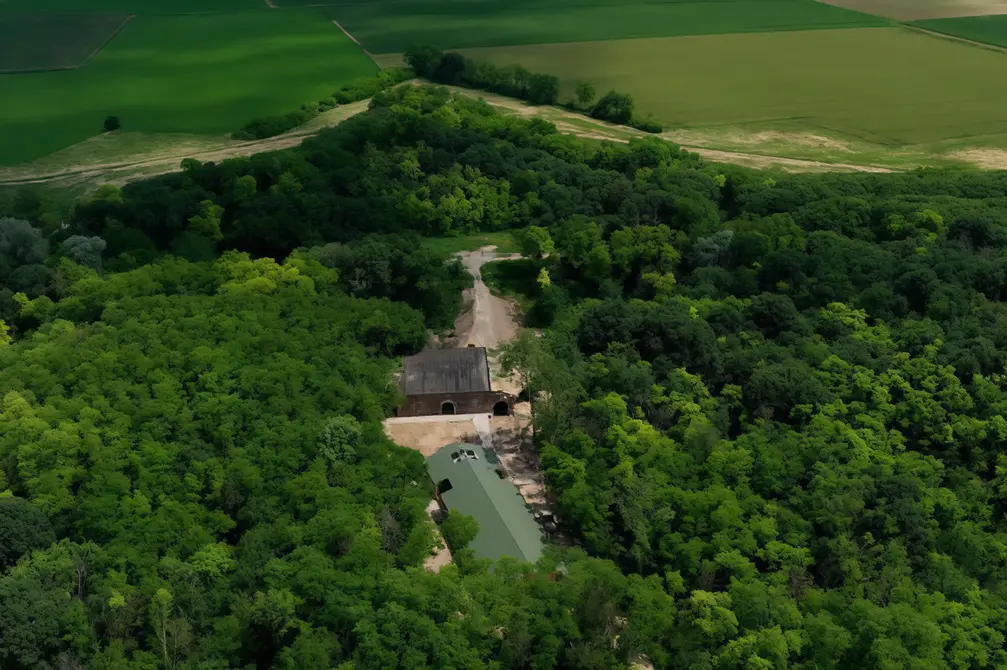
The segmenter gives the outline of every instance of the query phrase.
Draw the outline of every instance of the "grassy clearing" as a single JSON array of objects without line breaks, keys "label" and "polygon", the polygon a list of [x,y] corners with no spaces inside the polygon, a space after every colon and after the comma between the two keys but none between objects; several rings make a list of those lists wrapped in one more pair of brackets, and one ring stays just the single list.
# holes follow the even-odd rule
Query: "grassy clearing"
[{"label": "grassy clearing", "polygon": [[1007,62],[1004,55],[898,28],[886,28],[749,35],[701,36],[467,50],[468,55],[498,63],[519,63],[533,71],[547,71],[560,76],[566,96],[579,78],[593,82],[600,92],[613,88],[633,94],[639,112],[648,113],[677,128],[744,127],[751,133],[768,126],[829,136],[844,136],[888,147],[970,138],[982,143],[1002,144],[1005,134],[1003,110],[1007,104]]},{"label": "grassy clearing", "polygon": [[39,12],[112,13],[145,15],[152,14],[174,14],[229,11],[248,9],[269,9],[263,0],[70,0],[0,0],[0,14],[22,14]]},{"label": "grassy clearing", "polygon": [[84,63],[114,35],[128,19],[128,15],[90,14],[27,14],[21,15],[0,16],[0,74],[27,71],[61,69],[77,67]]},{"label": "grassy clearing", "polygon": [[1001,47],[1007,49],[1007,15],[984,16],[917,21],[914,25],[936,32]]},{"label": "grassy clearing", "polygon": [[518,253],[520,250],[513,239],[511,230],[454,237],[424,238],[423,244],[438,253],[446,255],[450,255],[465,251],[477,250],[482,247],[492,245],[496,246],[499,253]]},{"label": "grassy clearing", "polygon": [[952,17],[976,16],[1007,13],[1007,0],[822,0],[832,5],[902,21],[911,21]]},{"label": "grassy clearing", "polygon": [[30,161],[81,141],[100,132],[105,115],[118,114],[126,131],[225,134],[255,117],[288,112],[302,103],[330,95],[341,83],[376,72],[376,66],[347,38],[316,10],[283,9],[270,11],[204,15],[137,17],[83,69],[0,76],[0,128],[0,165]]},{"label": "grassy clearing", "polygon": [[732,2],[644,2],[569,6],[564,3],[515,4],[494,1],[440,3],[430,2],[348,4],[325,7],[324,11],[349,31],[372,53],[394,53],[403,51],[413,44],[429,44],[447,49],[702,34],[740,33],[839,28],[886,25],[886,20],[808,0],[756,0]]}]

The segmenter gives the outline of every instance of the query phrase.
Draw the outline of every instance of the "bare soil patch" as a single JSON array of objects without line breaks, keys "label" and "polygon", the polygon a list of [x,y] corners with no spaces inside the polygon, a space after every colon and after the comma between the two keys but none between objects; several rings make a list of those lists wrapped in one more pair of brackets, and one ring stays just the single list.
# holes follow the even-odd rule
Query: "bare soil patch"
[{"label": "bare soil patch", "polygon": [[426,509],[426,511],[431,520],[430,522],[433,527],[433,532],[438,542],[431,556],[427,557],[424,561],[424,567],[427,571],[434,572],[438,572],[445,566],[453,562],[452,554],[441,536],[439,529],[433,521],[433,514],[439,509],[439,505],[436,500],[431,500]]},{"label": "bare soil patch", "polygon": [[828,171],[851,172],[890,173],[895,170],[884,167],[784,158],[784,157],[716,150],[696,147],[682,147],[712,161],[746,166],[758,169],[778,168],[788,172],[823,172]]},{"label": "bare soil patch", "polygon": [[950,157],[965,161],[983,169],[996,170],[1003,170],[1007,169],[1007,150],[997,149],[986,149],[978,148],[960,150],[949,154]]},{"label": "bare soil patch", "polygon": [[398,445],[418,451],[425,457],[429,457],[446,445],[462,442],[472,443],[479,440],[479,432],[471,415],[456,415],[454,416],[406,417],[385,419],[384,429],[387,436]]}]

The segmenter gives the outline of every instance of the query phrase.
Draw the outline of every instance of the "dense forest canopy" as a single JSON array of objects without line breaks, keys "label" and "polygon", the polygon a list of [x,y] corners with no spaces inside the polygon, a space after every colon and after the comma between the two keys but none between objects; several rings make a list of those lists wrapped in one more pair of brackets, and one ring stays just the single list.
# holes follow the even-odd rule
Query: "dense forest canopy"
[{"label": "dense forest canopy", "polygon": [[[211,164],[186,163],[182,172],[89,194],[67,214],[26,193],[0,205],[0,305],[5,323],[0,344],[0,668],[613,668],[648,662],[657,668],[995,668],[1007,666],[1007,376],[1007,255],[1007,174],[933,170],[881,175],[774,175],[712,164],[653,138],[616,146],[560,135],[549,123],[499,115],[487,105],[435,89],[407,87],[378,94],[369,111],[290,150]],[[420,567],[434,540],[423,510],[432,491],[421,456],[388,443],[378,424],[396,402],[390,376],[398,357],[420,350],[429,330],[451,325],[466,278],[458,264],[423,248],[421,236],[513,229],[528,255],[506,278],[532,302],[527,317],[544,335],[526,333],[504,352],[534,401],[537,446],[564,527],[580,548],[551,550],[538,568],[505,561],[493,571],[461,550],[456,565],[432,575]]]}]

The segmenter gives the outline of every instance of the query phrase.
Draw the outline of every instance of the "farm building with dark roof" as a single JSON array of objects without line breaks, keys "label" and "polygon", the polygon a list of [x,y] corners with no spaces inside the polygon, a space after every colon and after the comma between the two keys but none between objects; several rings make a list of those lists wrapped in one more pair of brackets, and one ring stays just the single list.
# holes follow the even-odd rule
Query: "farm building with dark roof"
[{"label": "farm building with dark roof", "polygon": [[484,414],[509,415],[515,398],[509,394],[492,391],[489,366],[485,348],[479,347],[466,348],[429,350],[406,358],[401,384],[401,390],[406,400],[398,407],[397,416],[419,416],[443,414]]}]

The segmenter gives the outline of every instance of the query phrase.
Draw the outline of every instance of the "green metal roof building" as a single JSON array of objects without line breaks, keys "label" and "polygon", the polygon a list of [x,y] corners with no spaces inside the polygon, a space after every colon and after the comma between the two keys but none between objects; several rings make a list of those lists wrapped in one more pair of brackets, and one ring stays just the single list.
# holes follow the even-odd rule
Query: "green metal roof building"
[{"label": "green metal roof building", "polygon": [[452,444],[444,447],[427,459],[429,472],[446,507],[474,517],[479,525],[478,535],[470,545],[476,557],[496,560],[503,556],[511,556],[534,564],[541,555],[543,545],[541,529],[515,486],[497,474],[497,459],[494,453],[479,446],[468,444]]}]

